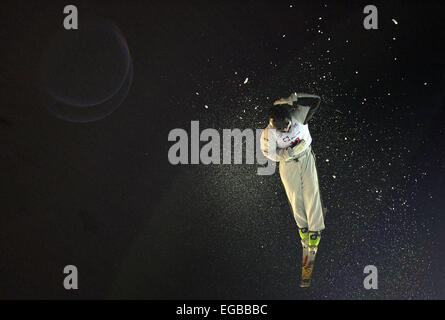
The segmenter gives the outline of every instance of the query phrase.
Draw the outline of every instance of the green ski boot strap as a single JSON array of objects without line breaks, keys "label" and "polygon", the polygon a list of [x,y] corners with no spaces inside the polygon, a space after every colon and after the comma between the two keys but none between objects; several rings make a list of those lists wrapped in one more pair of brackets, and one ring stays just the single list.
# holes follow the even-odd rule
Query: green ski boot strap
[{"label": "green ski boot strap", "polygon": [[309,232],[307,228],[300,228],[298,229],[301,240],[308,240],[309,238]]},{"label": "green ski boot strap", "polygon": [[311,247],[317,247],[320,242],[321,238],[321,233],[319,231],[315,232],[309,231],[309,240],[308,240],[310,248]]}]

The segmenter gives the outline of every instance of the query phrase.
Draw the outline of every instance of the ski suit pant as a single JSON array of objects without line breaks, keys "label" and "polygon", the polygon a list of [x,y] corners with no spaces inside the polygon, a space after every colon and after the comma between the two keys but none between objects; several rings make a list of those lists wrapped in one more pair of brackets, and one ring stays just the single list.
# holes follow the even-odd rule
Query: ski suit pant
[{"label": "ski suit pant", "polygon": [[312,150],[311,145],[296,158],[288,161],[280,161],[279,166],[280,176],[293,212],[294,218],[299,228],[307,228],[311,231],[320,231],[325,228],[322,202],[319,187],[315,156]]}]

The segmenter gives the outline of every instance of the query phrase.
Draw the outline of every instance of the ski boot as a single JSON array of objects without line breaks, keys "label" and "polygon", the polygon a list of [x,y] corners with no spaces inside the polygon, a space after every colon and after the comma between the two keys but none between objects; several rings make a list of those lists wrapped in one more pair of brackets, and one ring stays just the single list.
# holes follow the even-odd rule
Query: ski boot
[{"label": "ski boot", "polygon": [[321,239],[321,235],[319,231],[315,232],[308,231],[307,234],[307,248],[303,247],[302,275],[301,284],[300,282],[300,287],[308,287],[310,286],[312,271],[313,271],[314,263],[316,255],[318,249],[318,245]]}]

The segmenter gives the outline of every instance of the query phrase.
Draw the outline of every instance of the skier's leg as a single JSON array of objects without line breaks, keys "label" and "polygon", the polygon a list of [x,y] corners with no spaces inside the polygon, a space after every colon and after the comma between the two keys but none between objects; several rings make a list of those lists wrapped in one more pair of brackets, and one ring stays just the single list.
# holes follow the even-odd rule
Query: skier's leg
[{"label": "skier's leg", "polygon": [[299,229],[300,228],[308,228],[308,223],[304,206],[302,193],[301,172],[301,164],[296,161],[289,161],[287,162],[280,162],[279,169],[282,182],[293,213],[294,218]]},{"label": "skier's leg", "polygon": [[[320,199],[323,213],[323,218],[326,219],[326,213],[328,212],[328,208],[326,207],[324,202],[323,199],[323,195],[321,189],[319,188]],[[312,148],[311,147],[311,152],[314,158],[316,173],[317,171],[317,176],[318,178],[318,173],[317,160],[316,155]]]},{"label": "skier's leg", "polygon": [[323,213],[319,191],[318,178],[315,163],[314,153],[310,152],[300,159],[302,171],[302,186],[304,205],[308,221],[308,248],[306,249],[307,255],[303,257],[301,287],[306,287],[310,286],[311,278],[314,266],[315,259],[317,252],[319,243],[321,238],[320,231],[325,229]]},{"label": "skier's leg", "polygon": [[[307,156],[306,156],[301,159],[302,173],[302,185],[305,211],[307,216],[309,230],[315,232],[322,231],[325,227],[324,222],[323,211],[320,196],[318,178],[317,172],[315,164],[315,159],[313,154],[310,151]],[[319,243],[319,238],[318,236],[316,242]]]}]

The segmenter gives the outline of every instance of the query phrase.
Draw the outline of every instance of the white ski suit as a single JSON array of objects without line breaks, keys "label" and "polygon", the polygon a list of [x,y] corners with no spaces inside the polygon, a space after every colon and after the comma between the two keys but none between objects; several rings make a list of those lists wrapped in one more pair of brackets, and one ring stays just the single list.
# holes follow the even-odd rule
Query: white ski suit
[{"label": "white ski suit", "polygon": [[[316,160],[311,145],[312,140],[307,123],[318,108],[320,103],[320,96],[299,93],[294,95],[293,99],[297,101],[297,105],[293,107],[289,106],[291,113],[291,127],[288,132],[283,132],[275,130],[270,123],[263,132],[261,138],[261,149],[265,157],[273,161],[279,162],[279,168],[280,176],[293,212],[295,220],[299,228],[307,228],[311,231],[320,231],[325,228],[323,211],[316,166]],[[306,143],[304,147],[298,154],[294,154],[293,147],[302,141],[304,139]]]}]

